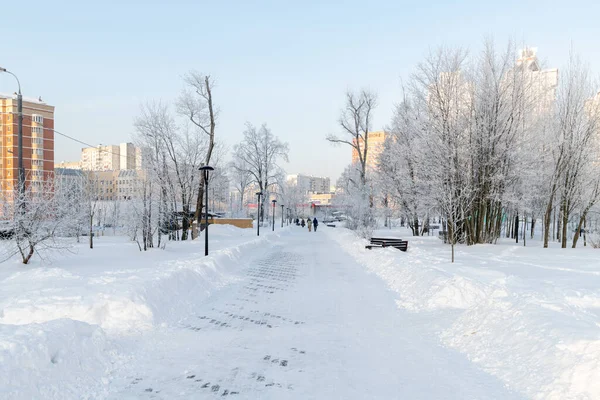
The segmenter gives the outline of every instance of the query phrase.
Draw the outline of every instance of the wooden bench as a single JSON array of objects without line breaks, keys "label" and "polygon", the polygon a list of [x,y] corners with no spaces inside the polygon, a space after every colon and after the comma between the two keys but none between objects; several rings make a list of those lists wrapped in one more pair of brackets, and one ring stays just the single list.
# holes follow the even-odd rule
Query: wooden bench
[{"label": "wooden bench", "polygon": [[374,237],[370,239],[370,245],[365,246],[367,249],[378,248],[393,247],[402,251],[406,252],[408,247],[408,241],[396,238],[376,238]]}]

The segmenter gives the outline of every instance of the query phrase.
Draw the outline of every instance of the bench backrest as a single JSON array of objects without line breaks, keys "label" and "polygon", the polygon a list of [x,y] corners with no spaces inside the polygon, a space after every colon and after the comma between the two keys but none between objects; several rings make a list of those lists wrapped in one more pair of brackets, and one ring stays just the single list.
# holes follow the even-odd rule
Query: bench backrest
[{"label": "bench backrest", "polygon": [[398,243],[407,242],[403,240],[398,238],[371,238],[370,240],[372,244],[376,244],[385,242],[386,243]]}]

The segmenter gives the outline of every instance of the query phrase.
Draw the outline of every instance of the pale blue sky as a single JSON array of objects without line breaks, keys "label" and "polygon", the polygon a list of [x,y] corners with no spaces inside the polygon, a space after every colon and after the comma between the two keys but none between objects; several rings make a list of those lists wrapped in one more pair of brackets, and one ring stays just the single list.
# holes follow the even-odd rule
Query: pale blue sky
[{"label": "pale blue sky", "polygon": [[[112,144],[130,140],[132,123],[142,102],[152,99],[174,100],[182,87],[181,76],[191,68],[212,74],[219,82],[214,94],[221,112],[216,139],[231,146],[239,141],[246,120],[258,125],[265,121],[275,134],[290,144],[290,163],[285,166],[288,172],[331,176],[333,183],[350,159],[350,148],[333,147],[325,141],[326,134],[337,132],[337,120],[346,88],[367,87],[379,93],[379,107],[376,111],[376,128],[382,128],[390,119],[393,106],[399,97],[400,79],[405,79],[430,48],[442,45],[461,46],[477,52],[484,37],[492,35],[498,43],[505,44],[509,37],[537,47],[539,56],[551,67],[561,67],[566,61],[571,43],[596,72],[600,71],[598,14],[600,5],[594,1],[411,1],[267,1],[45,1],[3,2],[0,17],[1,33],[0,65],[19,75],[25,96],[39,97],[56,106],[56,129],[90,143]],[[56,137],[56,161],[78,159],[81,146],[64,138]],[[0,75],[0,92],[13,92],[16,86],[10,76]]]}]

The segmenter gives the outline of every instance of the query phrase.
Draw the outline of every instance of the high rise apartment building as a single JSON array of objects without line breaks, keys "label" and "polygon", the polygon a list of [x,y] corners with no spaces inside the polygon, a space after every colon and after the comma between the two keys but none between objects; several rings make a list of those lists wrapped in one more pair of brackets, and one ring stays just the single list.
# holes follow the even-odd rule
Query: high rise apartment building
[{"label": "high rise apartment building", "polygon": [[[379,156],[384,149],[385,135],[385,131],[376,131],[372,132],[367,132],[367,146],[366,163],[368,168],[376,168]],[[352,163],[358,163],[360,159],[357,150],[352,146]],[[359,140],[359,146],[362,152],[364,148],[364,140]],[[356,144],[356,140],[352,141]]]},{"label": "high rise apartment building", "polygon": [[123,170],[142,169],[143,164],[142,159],[142,151],[131,143],[122,143],[118,145],[111,145],[83,148],[81,152],[81,158],[80,165],[82,170],[101,171]]},{"label": "high rise apartment building", "polygon": [[81,152],[81,169],[84,170],[100,171],[117,170],[119,169],[120,161],[120,146],[116,145],[109,145],[103,146],[101,145],[96,147],[83,148]]},{"label": "high rise apartment building", "polygon": [[[25,172],[25,187],[35,191],[40,190],[44,182],[50,179],[54,172],[54,106],[49,105],[41,100],[23,98],[23,121],[22,125],[23,145],[23,164]],[[18,130],[17,95],[0,95],[0,191],[11,191],[17,187],[18,179]]]},{"label": "high rise apartment building", "polygon": [[299,174],[294,175],[288,175],[287,180],[290,185],[296,186],[300,188],[307,193],[330,193],[330,178],[326,177],[318,177]]}]

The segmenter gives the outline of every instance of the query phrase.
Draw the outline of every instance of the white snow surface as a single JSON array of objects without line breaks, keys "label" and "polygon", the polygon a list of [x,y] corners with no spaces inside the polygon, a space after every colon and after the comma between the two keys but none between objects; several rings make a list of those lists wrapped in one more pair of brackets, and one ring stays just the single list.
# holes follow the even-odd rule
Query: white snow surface
[{"label": "white snow surface", "polygon": [[[169,242],[165,250],[138,251],[137,246],[120,237],[98,237],[93,251],[80,244],[72,254],[55,255],[51,261],[36,259],[30,267],[11,260],[0,268],[0,399],[197,399],[233,396],[242,399],[600,399],[600,281],[598,250],[521,247],[508,242],[493,246],[458,247],[456,264],[449,263],[449,249],[436,238],[409,238],[409,252],[403,253],[393,249],[365,250],[365,241],[346,229],[320,227],[316,233],[295,226],[274,232],[264,229],[258,239],[255,231],[217,225],[210,230],[211,255],[204,257],[203,238],[192,242]],[[407,238],[407,231],[383,231],[379,233]]]},{"label": "white snow surface", "polygon": [[408,230],[393,231],[383,230],[375,232],[376,236],[400,237],[409,240],[409,252],[403,253],[390,249],[365,250],[366,240],[357,238],[352,232],[338,229],[335,233],[328,231],[329,235],[362,264],[383,279],[398,296],[398,306],[419,315],[429,314],[438,336],[445,345],[458,350],[486,371],[502,380],[511,388],[532,399],[600,399],[600,250],[588,248],[562,249],[554,247],[543,249],[539,241],[529,241],[527,247],[505,240],[496,245],[457,246],[456,263],[450,263],[450,248],[434,237],[411,237]]}]

